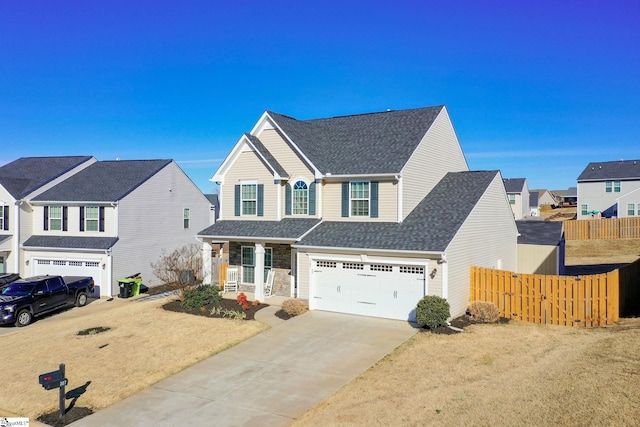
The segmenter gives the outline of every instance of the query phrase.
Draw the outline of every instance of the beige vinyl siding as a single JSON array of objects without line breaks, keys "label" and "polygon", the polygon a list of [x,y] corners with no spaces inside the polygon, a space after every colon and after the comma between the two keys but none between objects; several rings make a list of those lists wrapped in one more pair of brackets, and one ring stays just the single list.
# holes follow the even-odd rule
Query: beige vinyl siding
[{"label": "beige vinyl siding", "polygon": [[[142,273],[143,283],[149,287],[162,284],[158,278],[154,276],[150,264],[158,260],[160,256],[171,252],[188,244],[198,244],[195,235],[209,225],[210,203],[202,193],[175,163],[173,161],[121,200],[117,210],[119,240],[113,248],[113,278],[112,289],[114,293],[118,293],[117,279],[137,273]],[[183,208],[190,208],[190,229],[183,228]]]},{"label": "beige vinyl siding", "polygon": [[378,181],[378,218],[360,217],[342,217],[342,182],[335,182],[326,182],[322,185],[323,203],[323,220],[328,221],[351,221],[360,222],[364,221],[371,222],[397,222],[398,190],[398,186],[396,182],[386,181]]},{"label": "beige vinyl siding", "polygon": [[[402,215],[403,219],[410,213],[448,172],[468,171],[468,166],[449,117],[445,107],[441,112],[423,138],[422,142],[416,149],[402,171],[403,183]],[[450,196],[455,197],[455,193]]]},{"label": "beige vinyl siding", "polygon": [[499,173],[494,179],[455,236],[446,251],[448,268],[448,294],[447,299],[451,307],[451,315],[455,317],[464,314],[468,306],[470,287],[470,266],[478,266],[497,269],[500,259],[504,270],[517,271],[517,230],[514,218],[505,197],[504,185]]},{"label": "beige vinyl siding", "polygon": [[[116,219],[115,207],[111,206],[104,206],[104,232],[94,231],[80,231],[80,207],[77,205],[69,205],[62,202],[55,202],[50,205],[67,206],[67,231],[49,230],[44,231],[44,206],[34,206],[32,216],[32,235],[53,235],[83,237],[115,237],[117,232],[115,223]],[[91,206],[100,206],[98,205],[88,205]]]},{"label": "beige vinyl siding", "polygon": [[543,245],[528,245],[520,244],[518,247],[518,267],[517,272],[525,274],[538,274],[555,275],[559,274],[558,269],[558,253],[559,249],[557,246]]},{"label": "beige vinyl siding", "polygon": [[275,129],[265,129],[257,136],[267,149],[285,170],[292,180],[300,176],[309,177],[310,180],[314,175],[314,171],[307,165],[281,136]]},{"label": "beige vinyl siding", "polygon": [[[221,207],[220,220],[277,220],[277,197],[280,185],[274,183],[274,179],[273,174],[258,157],[255,152],[249,151],[243,151],[238,157],[232,166],[226,174],[224,184],[221,185]],[[264,184],[264,216],[241,216],[235,217],[234,212],[235,200],[234,186],[241,183],[243,181],[253,181],[259,184]]]},{"label": "beige vinyl siding", "polygon": [[310,264],[309,255],[307,252],[298,251],[297,279],[297,286],[298,298],[308,300],[309,298],[310,268]]}]

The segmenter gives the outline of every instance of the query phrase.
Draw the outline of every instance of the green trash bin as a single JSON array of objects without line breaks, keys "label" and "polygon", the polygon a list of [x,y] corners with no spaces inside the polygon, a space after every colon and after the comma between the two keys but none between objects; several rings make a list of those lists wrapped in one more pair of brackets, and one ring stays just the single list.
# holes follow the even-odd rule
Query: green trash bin
[{"label": "green trash bin", "polygon": [[129,280],[132,280],[132,296],[136,296],[140,294],[141,287],[142,283],[142,279],[141,277],[137,277]]},{"label": "green trash bin", "polygon": [[120,288],[120,293],[119,298],[127,298],[139,295],[142,283],[142,277],[137,277],[135,278],[131,278],[119,279],[118,281]]}]

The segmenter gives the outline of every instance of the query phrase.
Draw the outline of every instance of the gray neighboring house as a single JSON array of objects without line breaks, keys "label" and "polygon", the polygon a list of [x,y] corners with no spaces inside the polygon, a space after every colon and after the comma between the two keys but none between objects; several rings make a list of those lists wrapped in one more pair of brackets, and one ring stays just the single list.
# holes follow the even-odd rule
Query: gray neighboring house
[{"label": "gray neighboring house", "polygon": [[413,319],[417,302],[425,295],[438,295],[450,301],[452,317],[464,313],[469,304],[469,273],[472,265],[516,271],[517,265],[517,231],[500,173],[496,171],[470,172],[445,106],[432,107],[308,120],[301,120],[268,111],[263,114],[249,134],[244,133],[211,180],[220,184],[221,220],[198,233],[205,246],[203,254],[213,245],[229,241],[229,264],[239,267],[241,288],[261,295],[263,282],[269,270],[276,270],[276,293],[308,300],[311,309],[323,310],[405,320]]},{"label": "gray neighboring house", "polygon": [[29,202],[33,198],[69,177],[96,162],[95,158],[91,156],[53,156],[49,157],[23,157],[0,167],[0,273],[11,272],[24,274],[25,264],[21,256],[21,244],[31,235],[32,213],[32,207]]},{"label": "gray neighboring house", "polygon": [[640,160],[597,162],[589,163],[577,179],[577,189],[578,219],[590,219],[596,217],[631,217],[640,216]]},{"label": "gray neighboring house", "polygon": [[105,297],[119,293],[117,280],[137,273],[142,273],[144,285],[151,286],[161,284],[153,274],[150,263],[158,260],[161,255],[190,243],[196,243],[195,233],[210,224],[210,202],[173,160],[97,161],[29,200],[30,211],[21,246],[23,260],[20,273],[27,276],[45,274],[93,276],[97,286],[97,295]]},{"label": "gray neighboring house", "polygon": [[507,196],[515,219],[519,220],[530,216],[530,194],[527,182],[525,178],[505,178],[503,181]]},{"label": "gray neighboring house", "polygon": [[218,194],[204,194],[211,204],[210,209],[211,212],[210,221],[211,224],[215,223],[219,218],[220,211],[220,207]]},{"label": "gray neighboring house", "polygon": [[521,273],[532,274],[561,275],[565,274],[565,241],[563,225],[563,221],[531,221],[521,220],[516,222],[519,234],[518,239],[518,267],[517,272]]}]

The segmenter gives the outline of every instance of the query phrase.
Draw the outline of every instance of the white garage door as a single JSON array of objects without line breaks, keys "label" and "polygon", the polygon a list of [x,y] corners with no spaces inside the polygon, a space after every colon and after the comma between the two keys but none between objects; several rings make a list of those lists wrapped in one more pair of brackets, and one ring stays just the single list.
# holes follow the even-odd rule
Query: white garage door
[{"label": "white garage door", "polygon": [[395,263],[370,263],[339,260],[312,260],[310,295],[310,308],[315,309],[402,320],[415,321],[415,309],[418,302],[425,294],[426,290],[425,274],[426,266],[422,265]]},{"label": "white garage door", "polygon": [[44,259],[34,259],[34,275],[49,275],[72,276],[91,276],[94,280],[96,292],[99,292],[100,288],[100,280],[101,276],[100,261],[76,260]]}]

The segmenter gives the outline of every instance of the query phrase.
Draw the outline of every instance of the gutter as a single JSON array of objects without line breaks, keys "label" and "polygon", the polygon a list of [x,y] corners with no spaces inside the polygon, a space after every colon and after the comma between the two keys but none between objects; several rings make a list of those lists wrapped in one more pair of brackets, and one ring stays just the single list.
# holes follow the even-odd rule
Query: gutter
[{"label": "gutter", "polygon": [[318,246],[296,245],[292,245],[292,248],[305,250],[306,249],[314,251],[336,251],[334,250],[346,251],[361,252],[363,251],[377,253],[395,253],[417,255],[437,256],[444,262],[446,262],[446,253],[443,251],[426,251],[408,250],[386,249],[360,248],[334,247]]}]

